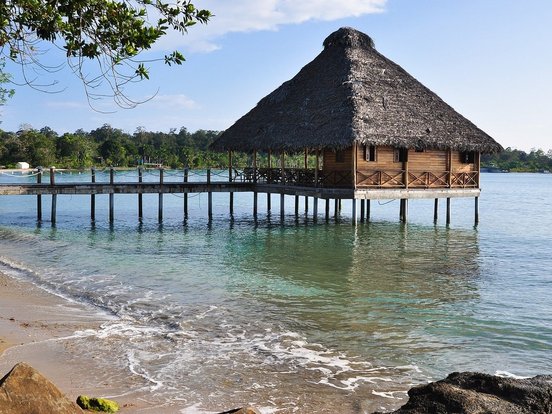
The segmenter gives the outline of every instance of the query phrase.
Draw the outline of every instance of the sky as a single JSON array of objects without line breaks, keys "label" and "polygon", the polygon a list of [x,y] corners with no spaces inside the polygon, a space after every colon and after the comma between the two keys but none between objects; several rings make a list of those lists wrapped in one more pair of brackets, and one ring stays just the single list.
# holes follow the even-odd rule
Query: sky
[{"label": "sky", "polygon": [[[108,98],[94,103],[94,110],[88,104],[82,83],[65,67],[50,75],[37,73],[37,81],[45,83],[56,80],[55,93],[45,93],[26,86],[15,86],[16,94],[0,110],[0,129],[16,132],[24,124],[38,129],[47,126],[60,133],[94,129],[106,124],[133,133],[138,126],[153,131],[168,131],[173,128],[224,130],[251,109],[262,98],[294,75],[321,52],[324,39],[339,27],[350,26],[373,37],[377,50],[401,66],[455,109],[504,146],[524,150],[552,148],[552,0],[261,0],[195,0],[195,6],[213,11],[214,16],[208,24],[193,26],[186,35],[170,34],[143,57],[149,59],[177,49],[184,53],[186,60],[183,65],[169,67],[159,63],[148,63],[151,79],[133,86],[127,93],[136,100],[149,100],[133,109],[120,109]],[[63,56],[53,47],[39,58],[53,66],[63,62]],[[7,64],[4,71],[12,73],[16,81],[21,81],[20,68]]]}]

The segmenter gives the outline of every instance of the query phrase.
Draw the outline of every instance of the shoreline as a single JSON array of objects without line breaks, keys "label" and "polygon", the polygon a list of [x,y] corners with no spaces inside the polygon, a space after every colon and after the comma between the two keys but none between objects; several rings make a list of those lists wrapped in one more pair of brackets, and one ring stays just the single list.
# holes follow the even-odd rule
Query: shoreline
[{"label": "shoreline", "polygon": [[0,272],[0,378],[9,372],[17,362],[26,362],[40,372],[53,383],[70,399],[74,401],[82,394],[116,399],[121,407],[120,412],[164,412],[147,403],[146,399],[147,393],[138,394],[125,384],[116,380],[110,381],[110,373],[102,372],[101,365],[91,356],[81,354],[76,355],[71,345],[71,339],[76,333],[90,329],[97,331],[103,324],[114,319],[82,304],[76,303],[46,291],[28,281],[21,280]]}]

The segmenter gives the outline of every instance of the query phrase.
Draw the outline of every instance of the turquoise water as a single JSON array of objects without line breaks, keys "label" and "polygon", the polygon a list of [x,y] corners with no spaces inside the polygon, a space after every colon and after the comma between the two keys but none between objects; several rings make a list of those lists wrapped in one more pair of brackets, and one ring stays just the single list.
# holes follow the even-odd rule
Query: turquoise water
[{"label": "turquoise water", "polygon": [[[340,218],[325,223],[321,201],[318,222],[312,222],[312,198],[307,214],[302,203],[298,219],[293,214],[293,198],[286,198],[287,214],[282,224],[279,214],[279,196],[272,197],[273,215],[261,213],[253,220],[251,194],[236,194],[236,214],[232,220],[228,217],[227,194],[214,194],[214,219],[210,224],[206,218],[206,195],[190,197],[190,215],[184,222],[181,196],[165,195],[163,224],[157,223],[157,195],[144,196],[145,220],[138,224],[136,196],[115,195],[115,222],[111,227],[107,221],[107,196],[97,196],[97,223],[90,225],[88,196],[59,196],[57,225],[54,229],[47,220],[37,227],[34,196],[0,197],[0,271],[30,280],[64,296],[104,310],[119,317],[95,332],[87,331],[73,339],[72,349],[111,356],[104,362],[120,366],[120,381],[167,408],[213,411],[249,401],[269,412],[294,412],[298,407],[309,412],[362,412],[401,405],[411,385],[443,377],[453,371],[473,370],[526,376],[552,372],[552,242],[552,176],[536,174],[483,174],[479,227],[473,227],[473,200],[452,199],[452,225],[445,227],[443,202],[438,223],[433,225],[433,200],[410,201],[408,225],[398,223],[398,201],[372,204],[372,222],[352,227],[349,206],[345,201]],[[56,180],[90,180],[89,175],[61,174]],[[134,180],[133,172],[119,174],[117,181]],[[260,195],[259,212],[266,212],[265,195]],[[43,197],[45,220],[49,212],[49,197]],[[181,180],[178,172],[169,173],[164,180]],[[1,181],[16,181],[13,177],[0,176]]]}]

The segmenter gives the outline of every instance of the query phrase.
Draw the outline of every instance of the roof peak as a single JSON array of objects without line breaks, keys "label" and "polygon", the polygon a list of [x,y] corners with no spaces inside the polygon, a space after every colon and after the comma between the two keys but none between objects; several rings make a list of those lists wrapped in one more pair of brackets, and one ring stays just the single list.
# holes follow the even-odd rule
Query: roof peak
[{"label": "roof peak", "polygon": [[349,27],[342,27],[328,36],[324,41],[323,45],[326,48],[335,46],[348,47],[375,48],[374,42],[371,37],[353,28]]}]

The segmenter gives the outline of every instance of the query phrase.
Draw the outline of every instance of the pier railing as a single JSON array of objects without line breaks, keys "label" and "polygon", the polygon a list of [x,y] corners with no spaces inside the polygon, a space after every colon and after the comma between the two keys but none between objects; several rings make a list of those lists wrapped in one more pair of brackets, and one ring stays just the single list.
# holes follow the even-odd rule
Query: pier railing
[{"label": "pier railing", "polygon": [[[479,188],[479,172],[417,171],[409,171],[398,169],[396,170],[356,170],[356,186],[360,187],[377,189],[382,188]],[[294,168],[257,168],[245,167],[237,176],[240,181],[253,183],[279,184],[326,188],[333,187],[352,187],[352,170],[322,170]]]}]

